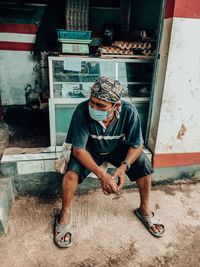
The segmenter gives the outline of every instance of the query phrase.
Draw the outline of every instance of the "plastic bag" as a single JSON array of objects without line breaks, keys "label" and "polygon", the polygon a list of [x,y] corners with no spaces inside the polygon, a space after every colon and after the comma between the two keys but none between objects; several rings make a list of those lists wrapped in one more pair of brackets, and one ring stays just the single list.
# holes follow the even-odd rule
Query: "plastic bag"
[{"label": "plastic bag", "polygon": [[62,174],[65,174],[67,169],[67,165],[69,161],[70,154],[71,148],[71,144],[68,144],[64,142],[62,146],[62,155],[56,160],[55,161],[55,167],[54,165],[55,172],[58,172]]},{"label": "plastic bag", "polygon": [[[56,161],[55,159],[55,164],[54,169],[55,167],[55,172],[60,172],[58,173],[64,174],[66,173],[67,167],[69,161],[71,150],[72,145],[64,142],[62,146],[62,154]],[[109,162],[103,162],[101,166],[100,167],[105,171],[107,171],[108,163]],[[97,178],[97,176],[93,173],[92,172],[87,176],[93,178]]]}]

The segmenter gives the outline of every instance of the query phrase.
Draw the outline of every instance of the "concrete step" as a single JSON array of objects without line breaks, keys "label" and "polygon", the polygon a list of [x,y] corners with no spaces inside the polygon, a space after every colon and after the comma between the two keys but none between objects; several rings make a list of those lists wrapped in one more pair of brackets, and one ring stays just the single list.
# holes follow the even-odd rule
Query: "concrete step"
[{"label": "concrete step", "polygon": [[0,236],[4,234],[6,230],[6,226],[7,226],[9,212],[14,195],[13,194],[13,190],[11,180],[10,178],[1,178],[0,181]]},{"label": "concrete step", "polygon": [[[12,177],[13,190],[15,195],[22,196],[32,195],[36,196],[47,195],[61,195],[61,185],[63,176],[59,173],[55,173],[54,164],[55,166],[55,160],[62,155],[62,149],[61,145],[56,147],[41,148],[35,153],[31,153],[30,149],[16,150],[15,148],[12,152],[26,153],[24,154],[11,154],[11,152],[8,148],[5,152],[0,163],[0,175],[3,177]],[[80,184],[78,188],[77,193],[84,193],[93,190],[100,189],[101,185],[98,179],[97,179],[92,176],[89,178],[84,180],[84,182]],[[108,172],[113,173],[115,169],[110,163],[108,166]],[[148,149],[144,148],[144,151],[151,161],[151,153]],[[127,179],[126,180],[126,186],[130,187],[134,184]],[[36,151],[36,147],[34,150]]]}]

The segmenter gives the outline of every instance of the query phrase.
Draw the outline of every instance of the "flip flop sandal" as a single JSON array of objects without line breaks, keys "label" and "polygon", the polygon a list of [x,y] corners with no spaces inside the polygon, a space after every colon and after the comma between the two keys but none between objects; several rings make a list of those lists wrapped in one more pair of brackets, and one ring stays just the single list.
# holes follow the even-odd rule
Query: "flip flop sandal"
[{"label": "flip flop sandal", "polygon": [[[66,248],[72,245],[72,240],[71,225],[71,221],[70,223],[66,225],[62,225],[58,223],[58,221],[59,217],[57,217],[55,222],[54,235],[54,241],[56,245],[62,248]],[[67,241],[62,242],[61,240],[68,232],[70,235],[70,239]],[[58,233],[57,235],[55,234]]]},{"label": "flip flop sandal", "polygon": [[[156,215],[152,212],[153,214],[152,218],[151,216],[146,216],[142,215],[139,209],[135,209],[137,210],[134,210],[135,215],[139,218],[144,225],[151,234],[156,237],[160,237],[164,235],[165,231],[165,227],[163,223],[158,219]],[[160,232],[156,233],[151,229],[152,225],[159,225],[163,227],[163,228]]]}]

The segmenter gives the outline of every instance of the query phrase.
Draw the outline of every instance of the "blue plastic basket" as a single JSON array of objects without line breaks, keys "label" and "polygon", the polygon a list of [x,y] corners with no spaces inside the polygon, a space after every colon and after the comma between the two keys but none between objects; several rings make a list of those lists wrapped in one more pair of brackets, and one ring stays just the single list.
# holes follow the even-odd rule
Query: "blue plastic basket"
[{"label": "blue plastic basket", "polygon": [[91,32],[93,31],[76,31],[60,29],[57,29],[57,34],[58,38],[65,39],[73,39],[90,40],[91,38]]}]

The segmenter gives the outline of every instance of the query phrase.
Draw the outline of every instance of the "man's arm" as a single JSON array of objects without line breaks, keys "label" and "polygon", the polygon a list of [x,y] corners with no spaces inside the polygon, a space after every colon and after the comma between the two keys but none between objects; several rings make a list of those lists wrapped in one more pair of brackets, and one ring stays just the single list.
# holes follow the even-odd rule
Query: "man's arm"
[{"label": "man's arm", "polygon": [[130,165],[135,162],[135,161],[139,156],[141,154],[143,147],[143,143],[141,146],[136,148],[132,147],[130,147],[124,160],[125,161],[129,163]]},{"label": "man's arm", "polygon": [[[143,145],[140,145],[142,146],[136,148],[132,147],[130,147],[124,160],[125,161],[131,165],[132,165],[139,156],[142,151],[143,147]],[[117,176],[119,180],[118,183],[118,191],[123,187],[125,180],[125,173],[127,169],[127,166],[124,164],[121,165],[121,166],[117,168],[112,176],[112,179],[115,179]]]},{"label": "man's arm", "polygon": [[88,151],[84,149],[80,149],[73,147],[73,154],[79,162],[87,168],[92,172],[100,179],[102,187],[104,194],[108,194],[117,192],[118,190],[117,184],[115,180],[111,179],[111,177],[108,173],[104,171],[97,165]]}]

